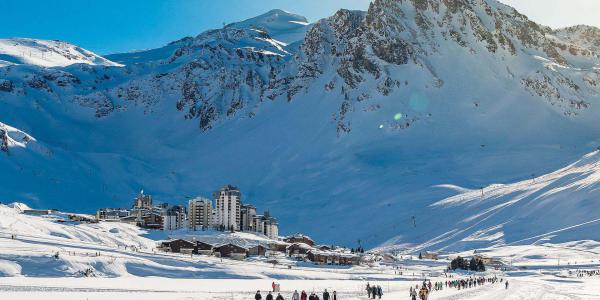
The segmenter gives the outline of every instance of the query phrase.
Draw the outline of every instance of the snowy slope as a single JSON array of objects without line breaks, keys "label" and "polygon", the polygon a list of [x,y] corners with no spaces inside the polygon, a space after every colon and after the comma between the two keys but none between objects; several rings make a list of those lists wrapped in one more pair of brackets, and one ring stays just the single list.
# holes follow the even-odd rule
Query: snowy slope
[{"label": "snowy slope", "polygon": [[[595,149],[599,143],[600,60],[590,52],[568,51],[573,42],[496,1],[398,1],[376,0],[366,12],[342,10],[330,17],[306,26],[302,17],[278,11],[180,40],[162,48],[108,57],[126,66],[116,67],[81,64],[52,68],[24,65],[0,68],[0,120],[34,136],[46,151],[36,152],[21,148],[7,156],[0,152],[0,200],[27,202],[36,207],[54,207],[90,213],[100,206],[124,207],[140,187],[151,192],[157,201],[182,204],[188,196],[209,195],[220,186],[229,182],[242,188],[243,200],[269,210],[281,221],[282,233],[305,232],[320,240],[354,246],[359,238],[367,246],[375,246],[389,240],[421,244],[441,234],[439,227],[411,227],[413,215],[419,224],[434,224],[440,210],[432,204],[455,193],[435,186],[448,183],[472,189],[498,182],[515,182],[553,171]],[[544,228],[561,227],[559,211]],[[305,34],[299,43],[288,44],[304,29]]]},{"label": "snowy slope", "polygon": [[0,151],[8,152],[10,148],[14,147],[18,147],[25,148],[30,141],[35,141],[35,139],[26,133],[22,131],[10,126],[0,122]]},{"label": "snowy slope", "polygon": [[[20,203],[8,206],[0,205],[0,289],[3,299],[104,299],[108,297],[119,299],[142,299],[187,298],[191,296],[203,299],[250,299],[257,290],[269,290],[272,282],[280,283],[282,296],[290,297],[294,290],[337,291],[337,296],[353,300],[366,299],[364,288],[367,283],[381,285],[387,298],[401,299],[424,275],[433,282],[448,280],[444,273],[450,260],[457,255],[472,256],[472,251],[442,255],[437,260],[419,259],[410,255],[395,255],[392,260],[370,262],[361,266],[348,267],[310,264],[289,259],[281,255],[267,257],[252,257],[242,261],[200,255],[190,256],[177,253],[166,253],[154,250],[155,242],[144,237],[147,233],[131,225],[116,223],[83,224],[76,222],[62,222],[65,216],[60,213],[48,216],[26,216],[11,206],[25,207]],[[508,290],[500,283],[462,289],[445,288],[432,294],[435,299],[577,299],[596,299],[599,294],[597,277],[577,277],[576,270],[596,270],[600,265],[597,257],[600,252],[600,243],[591,240],[558,244],[516,245],[479,249],[478,253],[501,261],[509,269],[505,272],[490,268],[485,272],[478,272],[476,276],[497,277],[511,282]],[[457,279],[468,278],[475,274],[457,271],[450,274]],[[228,236],[233,239],[250,237],[237,233]],[[214,237],[229,235],[222,232]]]},{"label": "snowy slope", "polygon": [[53,40],[44,40],[24,38],[14,38],[12,39],[0,39],[0,65],[24,64],[35,65],[45,67],[62,67],[79,63],[92,65],[115,66],[119,66],[119,64],[110,61],[94,53],[71,44],[65,42]]},{"label": "snowy slope", "polygon": [[570,241],[591,240],[599,240],[600,219],[596,213],[600,204],[598,197],[600,182],[600,150],[586,155],[578,161],[558,170],[541,176],[533,174],[531,178],[513,183],[488,185],[479,189],[458,189],[454,186],[446,185],[438,188],[451,188],[460,192],[455,195],[439,201],[430,205],[430,215],[436,215],[436,219],[427,219],[419,223],[415,231],[433,234],[434,238],[422,240],[418,244],[408,245],[419,238],[410,235],[392,240],[392,244],[402,244],[399,248],[410,252],[425,249],[443,251],[460,251],[464,250],[517,245],[532,245],[550,243],[558,244]]}]

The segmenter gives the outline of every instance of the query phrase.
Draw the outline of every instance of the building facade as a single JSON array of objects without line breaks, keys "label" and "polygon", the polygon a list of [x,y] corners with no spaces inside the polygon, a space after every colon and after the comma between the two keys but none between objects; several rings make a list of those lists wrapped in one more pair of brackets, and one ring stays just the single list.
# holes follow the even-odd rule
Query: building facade
[{"label": "building facade", "polygon": [[223,228],[227,230],[231,229],[236,230],[240,230],[241,194],[239,189],[230,185],[226,185],[213,194],[216,204],[215,211],[216,209],[216,219],[215,226]]},{"label": "building facade", "polygon": [[151,209],[153,205],[152,204],[152,197],[149,195],[145,195],[143,190],[142,189],[136,198],[135,197],[133,208],[136,209]]},{"label": "building facade", "polygon": [[180,205],[177,205],[165,208],[164,207],[163,214],[164,214],[163,219],[163,230],[176,230],[184,228],[187,226],[187,215],[185,207]]},{"label": "building facade", "polygon": [[252,205],[248,204],[242,204],[241,206],[240,217],[240,230],[245,231],[255,231],[254,223],[254,219],[256,216],[256,207]]},{"label": "building facade", "polygon": [[189,200],[188,205],[188,213],[189,211],[188,220],[190,230],[205,230],[211,228],[213,223],[212,221],[213,209],[212,202],[210,199],[199,197]]},{"label": "building facade", "polygon": [[276,219],[270,216],[270,214],[267,210],[263,215],[256,215],[253,220],[254,231],[263,234],[268,237],[272,239],[278,239],[278,223]]},{"label": "building facade", "polygon": [[99,209],[96,213],[96,219],[98,220],[109,221],[117,221],[121,219],[122,218],[130,216],[130,211],[126,209],[110,208],[101,208],[103,209]]}]

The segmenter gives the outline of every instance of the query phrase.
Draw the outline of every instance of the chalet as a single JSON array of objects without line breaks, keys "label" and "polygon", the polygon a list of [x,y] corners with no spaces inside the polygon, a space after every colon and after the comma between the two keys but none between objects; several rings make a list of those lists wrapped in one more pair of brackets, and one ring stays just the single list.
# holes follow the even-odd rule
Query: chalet
[{"label": "chalet", "polygon": [[308,252],[307,257],[310,261],[316,264],[341,265],[358,265],[360,262],[360,257],[354,254],[329,251],[312,250]]},{"label": "chalet", "polygon": [[163,229],[163,218],[161,214],[159,213],[152,212],[150,213],[145,215],[141,217],[141,227],[151,229]]},{"label": "chalet", "polygon": [[474,258],[483,262],[486,267],[492,267],[497,269],[501,268],[505,266],[503,262],[500,260],[495,258],[487,257],[480,255],[475,255]]},{"label": "chalet", "polygon": [[268,246],[269,250],[271,251],[285,253],[288,245],[284,243],[278,242],[280,243],[269,243]]},{"label": "chalet", "polygon": [[297,233],[299,234],[297,234],[290,236],[284,238],[284,241],[288,243],[302,243],[306,244],[310,246],[314,246],[315,245],[314,240],[313,240],[308,236],[301,234]]},{"label": "chalet", "polygon": [[96,213],[96,218],[97,220],[108,221],[118,221],[122,218],[130,216],[130,212],[128,209],[116,208],[100,208]]},{"label": "chalet", "polygon": [[248,256],[248,249],[232,244],[226,244],[214,248],[216,254],[220,257],[227,257],[229,258],[242,260]]},{"label": "chalet", "polygon": [[268,249],[262,245],[257,245],[248,249],[248,254],[251,256],[265,256],[266,254],[266,250]]},{"label": "chalet", "polygon": [[210,245],[210,244],[199,241],[196,241],[196,244],[195,251],[197,254],[206,255],[212,255],[214,252],[214,246]]},{"label": "chalet", "polygon": [[174,239],[176,240],[172,240],[166,241],[161,243],[161,246],[159,248],[167,252],[180,253],[181,253],[183,248],[183,252],[189,252],[190,248],[192,251],[194,250],[196,245],[193,243],[189,241],[181,239]]},{"label": "chalet", "polygon": [[436,260],[438,259],[438,255],[437,253],[429,252],[425,252],[421,254],[421,257],[424,259],[429,259]]},{"label": "chalet", "polygon": [[394,256],[390,254],[386,253],[383,256],[383,261],[388,263],[392,262],[396,262],[398,259]]},{"label": "chalet", "polygon": [[325,245],[318,245],[316,248],[320,250],[325,251],[333,250],[335,249],[331,246]]},{"label": "chalet", "polygon": [[286,251],[289,257],[305,257],[311,249],[312,250],[314,249],[308,245],[304,243],[295,243],[287,247],[287,251]]}]

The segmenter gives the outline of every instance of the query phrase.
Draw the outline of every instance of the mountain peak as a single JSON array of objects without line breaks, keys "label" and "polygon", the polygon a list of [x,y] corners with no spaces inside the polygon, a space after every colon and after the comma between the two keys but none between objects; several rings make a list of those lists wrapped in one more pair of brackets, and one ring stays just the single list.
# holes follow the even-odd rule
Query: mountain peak
[{"label": "mountain peak", "polygon": [[243,21],[230,24],[226,26],[232,28],[245,29],[249,28],[253,29],[262,30],[278,41],[288,44],[302,40],[309,25],[308,21],[305,17],[279,9],[273,9],[261,15]]}]

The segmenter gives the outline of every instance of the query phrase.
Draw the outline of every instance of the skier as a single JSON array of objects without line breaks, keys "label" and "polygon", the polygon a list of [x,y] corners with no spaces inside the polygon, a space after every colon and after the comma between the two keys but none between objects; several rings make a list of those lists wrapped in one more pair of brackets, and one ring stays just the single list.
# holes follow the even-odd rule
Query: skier
[{"label": "skier", "polygon": [[257,291],[255,295],[255,300],[262,300],[262,295],[261,297],[260,291]]},{"label": "skier", "polygon": [[330,295],[327,290],[328,289],[325,289],[323,295],[323,300],[330,300]]},{"label": "skier", "polygon": [[295,290],[292,296],[292,300],[300,300],[298,291],[296,290]]},{"label": "skier", "polygon": [[278,297],[277,295],[276,300],[284,300],[283,296],[279,293],[278,292]]},{"label": "skier", "polygon": [[273,300],[273,296],[271,292],[269,292],[265,299],[268,300]]}]

